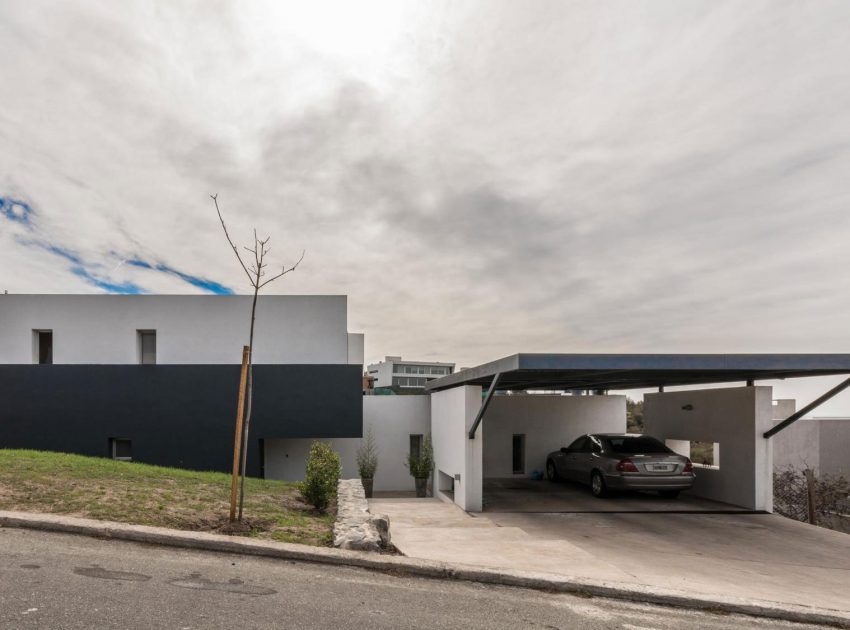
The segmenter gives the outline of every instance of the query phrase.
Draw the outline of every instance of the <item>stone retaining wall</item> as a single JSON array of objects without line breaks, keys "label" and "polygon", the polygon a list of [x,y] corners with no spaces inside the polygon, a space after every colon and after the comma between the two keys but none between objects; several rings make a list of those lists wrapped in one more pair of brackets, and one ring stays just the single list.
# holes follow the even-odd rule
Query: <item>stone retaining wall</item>
[{"label": "stone retaining wall", "polygon": [[390,541],[389,526],[389,517],[385,515],[372,515],[369,511],[367,499],[360,479],[342,479],[338,481],[337,504],[337,516],[334,528],[334,546],[339,548],[368,551],[378,551],[389,546]]}]

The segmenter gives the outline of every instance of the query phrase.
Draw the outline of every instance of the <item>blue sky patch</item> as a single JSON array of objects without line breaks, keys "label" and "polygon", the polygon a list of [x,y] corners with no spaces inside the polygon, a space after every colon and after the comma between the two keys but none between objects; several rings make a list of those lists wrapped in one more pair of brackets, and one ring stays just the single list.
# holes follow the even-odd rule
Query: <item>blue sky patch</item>
[{"label": "blue sky patch", "polygon": [[153,264],[141,259],[135,258],[126,260],[126,264],[136,267],[173,275],[188,283],[209,293],[220,295],[233,295],[234,291],[230,288],[215,281],[182,272],[162,263]]},{"label": "blue sky patch", "polygon": [[33,208],[28,204],[20,200],[7,197],[0,197],[0,215],[10,220],[31,228],[31,219],[34,214]]}]

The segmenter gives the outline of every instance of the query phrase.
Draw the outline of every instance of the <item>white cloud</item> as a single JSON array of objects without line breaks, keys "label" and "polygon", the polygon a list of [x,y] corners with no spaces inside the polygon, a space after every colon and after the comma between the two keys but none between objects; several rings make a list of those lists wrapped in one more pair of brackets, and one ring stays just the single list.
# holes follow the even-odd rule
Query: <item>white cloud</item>
[{"label": "white cloud", "polygon": [[[6,92],[0,112],[0,197],[22,199],[36,208],[40,238],[77,253],[116,283],[133,282],[151,291],[196,291],[177,278],[116,263],[133,255],[242,290],[241,279],[222,239],[208,195],[217,191],[234,232],[247,238],[253,225],[272,236],[274,254],[289,263],[306,247],[307,259],[276,291],[349,294],[352,327],[365,329],[370,359],[388,353],[452,359],[466,366],[517,351],[850,351],[850,250],[846,245],[850,220],[850,74],[849,6],[844,2],[476,2],[288,3],[47,3],[13,0],[0,5],[0,76]],[[98,290],[42,248],[21,245],[20,224],[0,219],[0,286],[14,292]]]}]

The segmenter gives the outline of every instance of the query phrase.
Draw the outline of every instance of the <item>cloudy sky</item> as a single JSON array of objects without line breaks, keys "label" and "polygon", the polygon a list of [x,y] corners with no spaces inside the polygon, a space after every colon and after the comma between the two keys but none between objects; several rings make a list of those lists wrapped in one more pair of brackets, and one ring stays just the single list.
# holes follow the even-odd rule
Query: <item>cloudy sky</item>
[{"label": "cloudy sky", "polygon": [[[308,2],[54,2],[3,0],[0,14],[0,288],[15,292],[245,292],[248,288],[222,237],[209,194],[216,192],[234,235],[246,241],[253,227],[272,236],[273,260],[290,264],[306,249],[303,265],[270,289],[282,293],[343,293],[349,295],[350,329],[367,334],[367,360],[391,354],[475,364],[518,351],[609,352],[849,352],[850,342],[850,2],[665,1]],[[779,395],[815,396],[834,378],[808,388],[781,386]],[[850,401],[825,409],[850,412]]]}]

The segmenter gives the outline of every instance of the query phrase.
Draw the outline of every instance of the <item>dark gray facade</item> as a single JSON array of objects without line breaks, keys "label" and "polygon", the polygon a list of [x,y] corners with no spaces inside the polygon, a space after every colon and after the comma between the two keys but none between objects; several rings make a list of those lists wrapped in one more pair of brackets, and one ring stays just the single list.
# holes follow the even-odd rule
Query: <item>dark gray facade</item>
[{"label": "dark gray facade", "polygon": [[[240,365],[1,365],[0,370],[0,448],[27,448],[109,457],[111,438],[130,439],[133,461],[200,470],[229,471],[231,464]],[[254,367],[254,399],[248,460],[248,475],[261,476],[261,440],[273,438],[318,438],[360,437],[362,433],[362,400],[361,367],[356,365],[258,365]]]}]

